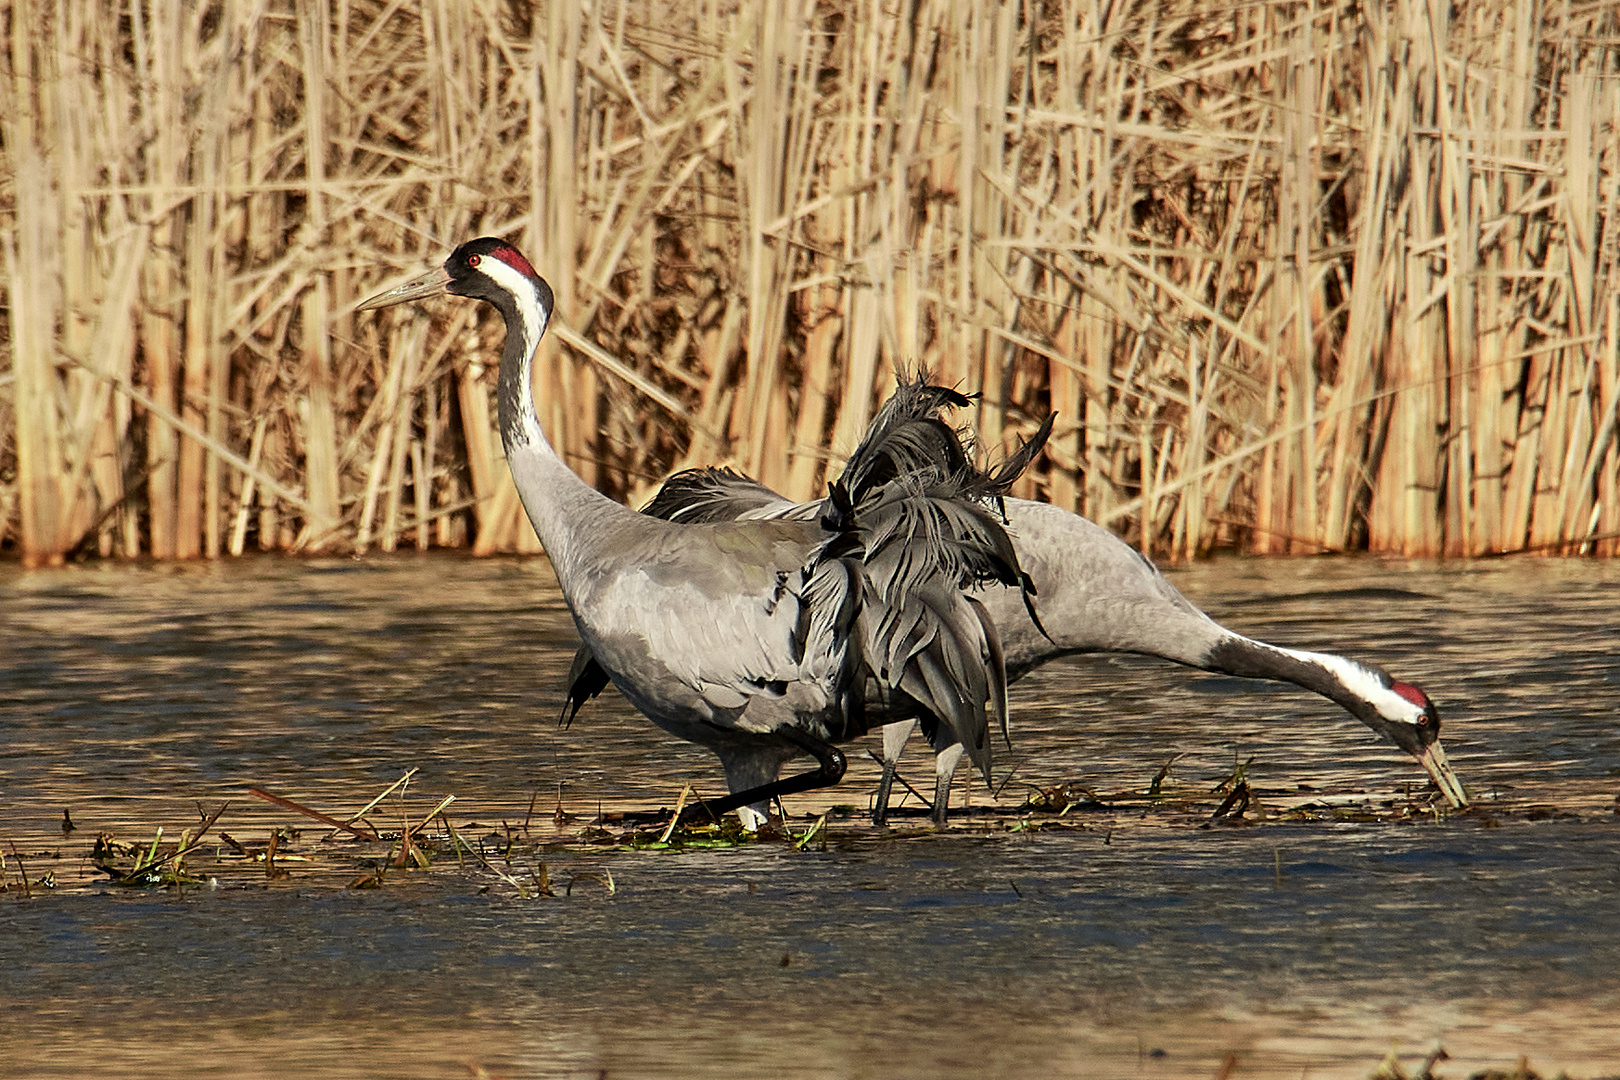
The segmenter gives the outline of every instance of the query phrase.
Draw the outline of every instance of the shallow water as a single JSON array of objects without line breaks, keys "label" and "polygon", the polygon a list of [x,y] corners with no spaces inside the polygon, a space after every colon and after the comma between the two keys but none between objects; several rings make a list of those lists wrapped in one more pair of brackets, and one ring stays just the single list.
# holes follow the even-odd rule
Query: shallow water
[{"label": "shallow water", "polygon": [[[1079,817],[1080,832],[969,831],[885,841],[850,823],[817,850],[770,843],[712,852],[561,850],[548,856],[558,896],[525,900],[488,872],[451,865],[398,874],[373,892],[294,866],[290,880],[174,893],[111,889],[85,863],[97,831],[137,840],[231,800],[220,827],[251,844],[275,826],[312,824],[243,794],[253,784],[347,816],[413,765],[412,806],[456,794],[452,817],[470,828],[552,813],[671,804],[684,782],[719,789],[716,765],[604,696],[565,732],[554,723],[575,639],[545,563],[435,557],[150,567],[95,565],[33,575],[0,567],[0,849],[8,858],[0,904],[0,1057],[16,1075],[470,1076],[467,1061],[504,1076],[1209,1076],[1234,1052],[1240,1076],[1364,1076],[1396,1044],[1410,1070],[1438,1043],[1452,1055],[1441,1076],[1529,1058],[1545,1074],[1620,1075],[1620,564],[1542,561],[1434,565],[1355,560],[1216,561],[1175,575],[1177,585],[1229,626],[1280,644],[1339,651],[1383,664],[1439,702],[1450,759],[1484,810],[1437,821],[1296,822],[1207,830],[1138,811]],[[1329,703],[1298,691],[1120,657],[1061,660],[1015,685],[1013,750],[998,768],[1004,806],[1057,782],[1137,790],[1175,753],[1174,780],[1208,790],[1242,758],[1269,802],[1385,800],[1422,787],[1422,772]],[[877,769],[857,757],[837,799],[864,807]],[[49,867],[61,887],[21,894],[18,865],[34,880]],[[932,768],[919,743],[906,770],[919,787]],[[66,807],[79,831],[58,831]]]}]

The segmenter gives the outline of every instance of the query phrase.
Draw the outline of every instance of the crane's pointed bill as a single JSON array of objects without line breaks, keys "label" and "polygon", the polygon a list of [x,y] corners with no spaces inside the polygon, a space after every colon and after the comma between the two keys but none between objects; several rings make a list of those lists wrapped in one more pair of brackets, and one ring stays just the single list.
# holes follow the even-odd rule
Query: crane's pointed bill
[{"label": "crane's pointed bill", "polygon": [[452,279],[447,270],[441,266],[364,301],[354,310],[361,311],[378,309],[445,293]]},{"label": "crane's pointed bill", "polygon": [[1469,802],[1461,783],[1452,769],[1440,742],[1436,741],[1423,749],[1417,756],[1419,762],[1453,807],[1460,808],[1468,806]]}]

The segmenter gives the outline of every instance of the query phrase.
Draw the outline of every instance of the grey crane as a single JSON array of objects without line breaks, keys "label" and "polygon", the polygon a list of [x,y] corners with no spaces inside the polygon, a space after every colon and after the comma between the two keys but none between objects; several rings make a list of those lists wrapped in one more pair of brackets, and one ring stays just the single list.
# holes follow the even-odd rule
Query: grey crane
[{"label": "grey crane", "polygon": [[[950,733],[982,770],[989,770],[991,720],[1005,727],[1005,677],[995,627],[969,586],[989,597],[1005,585],[1018,594],[1024,580],[1009,538],[990,508],[1039,446],[993,475],[971,467],[954,431],[939,418],[945,408],[967,403],[961,395],[918,379],[903,383],[878,416],[818,514],[809,517],[687,523],[641,514],[596,492],[562,462],[538,424],[531,381],[533,358],[553,310],[553,293],[520,252],[502,240],[485,237],[462,244],[442,266],[358,305],[364,311],[445,293],[487,301],[504,316],[506,335],[498,382],[498,419],[507,459],[519,495],[552,563],[575,624],[600,670],[636,707],[666,731],[710,749],[720,758],[731,795],[702,805],[712,815],[739,808],[749,826],[757,826],[770,798],[838,782],[844,772],[844,756],[831,744],[865,733],[864,695],[869,679]],[[779,781],[782,764],[804,753],[816,758],[817,769]]]},{"label": "grey crane", "polygon": [[[1290,682],[1330,699],[1416,759],[1452,806],[1467,806],[1467,797],[1439,741],[1440,718],[1432,700],[1417,686],[1394,679],[1381,668],[1338,655],[1277,647],[1227,630],[1190,602],[1139,552],[1087,518],[1048,504],[1008,497],[1003,504],[1021,567],[1030,576],[1038,622],[1018,594],[994,589],[980,597],[998,627],[1009,681],[1057,657],[1088,653],[1132,653],[1158,657],[1215,673]],[[678,521],[793,518],[816,514],[818,503],[795,504],[753,480],[727,470],[699,469],[673,475],[643,512]],[[884,719],[884,770],[874,807],[874,821],[883,823],[896,759],[919,719],[878,708]],[[921,718],[936,751],[935,822],[943,823],[950,783],[963,751],[948,733]],[[583,703],[607,685],[582,648],[574,664],[564,718],[570,721]]]}]

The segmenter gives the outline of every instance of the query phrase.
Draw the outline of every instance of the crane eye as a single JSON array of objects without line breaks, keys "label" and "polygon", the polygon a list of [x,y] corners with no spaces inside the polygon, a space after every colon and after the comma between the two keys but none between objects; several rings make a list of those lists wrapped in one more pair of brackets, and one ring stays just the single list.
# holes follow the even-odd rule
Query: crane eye
[{"label": "crane eye", "polygon": [[475,268],[481,263],[481,256],[475,254],[469,256],[467,260],[468,266]]}]

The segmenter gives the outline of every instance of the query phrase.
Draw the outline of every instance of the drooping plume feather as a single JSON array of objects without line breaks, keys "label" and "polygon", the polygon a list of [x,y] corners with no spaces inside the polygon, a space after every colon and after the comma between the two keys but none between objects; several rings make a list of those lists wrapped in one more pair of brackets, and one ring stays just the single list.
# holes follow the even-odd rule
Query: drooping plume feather
[{"label": "drooping plume feather", "polygon": [[989,769],[989,717],[1006,730],[1005,672],[1000,668],[1001,648],[994,625],[964,590],[991,582],[1022,589],[1028,586],[1006,528],[993,507],[1046,441],[1050,421],[994,475],[975,468],[959,434],[941,416],[946,408],[971,404],[966,395],[928,383],[922,374],[900,385],[879,413],[824,502],[821,523],[831,534],[812,562],[843,561],[859,564],[863,594],[857,643],[873,678],[883,687],[906,694],[932,720],[945,743],[960,741],[983,772]]},{"label": "drooping plume feather", "polygon": [[[754,481],[726,469],[689,470],[671,477],[643,512],[689,524],[758,519],[818,520],[828,536],[806,566],[806,610],[852,614],[829,599],[841,595],[858,605],[853,637],[843,645],[855,652],[885,696],[910,700],[941,747],[960,740],[981,769],[989,769],[989,719],[1006,732],[1006,680],[1000,641],[989,615],[963,590],[993,582],[1020,589],[1033,619],[1032,586],[1023,572],[1002,519],[1000,501],[1043,446],[1052,428],[1050,419],[1006,461],[989,472],[975,466],[963,436],[946,419],[947,410],[971,405],[972,399],[950,388],[932,385],[922,373],[901,380],[821,503],[794,504]],[[582,650],[571,675],[565,723],[608,682]],[[850,687],[850,709],[860,710],[861,687]],[[819,641],[824,629],[805,625],[804,638]]]}]

